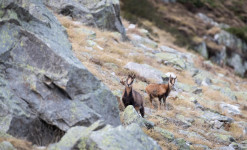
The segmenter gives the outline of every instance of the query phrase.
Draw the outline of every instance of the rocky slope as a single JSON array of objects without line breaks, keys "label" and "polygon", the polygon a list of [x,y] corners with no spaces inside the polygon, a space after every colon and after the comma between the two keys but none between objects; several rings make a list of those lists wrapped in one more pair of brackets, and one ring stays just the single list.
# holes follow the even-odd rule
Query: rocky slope
[{"label": "rocky slope", "polygon": [[[168,1],[158,0],[154,1],[148,0],[123,0],[122,3],[123,16],[128,19],[141,25],[147,27],[151,31],[150,24],[146,23],[145,19],[149,21],[154,25],[170,33],[173,38],[175,44],[186,47],[199,53],[204,57],[211,60],[221,66],[227,65],[234,69],[237,74],[243,77],[247,75],[247,56],[246,58],[247,50],[247,31],[246,10],[247,2],[242,0],[215,1],[211,0],[176,0]],[[159,32],[154,32],[154,34],[159,35]],[[158,40],[162,38],[162,36],[160,36]]]},{"label": "rocky slope", "polygon": [[[0,95],[0,149],[112,149],[182,149],[246,149],[247,145],[247,107],[246,103],[247,91],[247,80],[234,75],[226,68],[219,67],[206,60],[197,54],[174,45],[167,37],[167,33],[152,26],[154,30],[159,31],[160,36],[160,42],[152,41],[152,35],[146,30],[124,21],[129,41],[122,40],[125,35],[118,27],[124,28],[120,19],[119,21],[119,1],[100,1],[94,10],[91,5],[82,5],[89,1],[62,1],[56,2],[38,0],[4,1],[0,1],[0,34],[0,62],[1,66],[0,79],[1,86]],[[148,83],[154,82],[158,83],[165,82],[169,74],[175,74],[178,79],[172,92],[168,98],[168,110],[149,109],[150,103],[144,90]],[[138,75],[133,87],[142,94],[145,99],[145,116],[144,120],[131,106],[124,109],[120,100],[124,87],[119,83],[120,79],[125,78],[131,71]],[[74,16],[79,11],[81,15],[90,14],[93,24],[88,23],[84,16]],[[86,25],[118,31],[118,32],[100,30]],[[105,23],[115,24],[114,28],[109,28]],[[114,17],[103,17],[105,12]],[[100,10],[101,14],[95,14],[96,10]],[[66,6],[65,10],[59,6]],[[158,102],[153,102],[156,107]],[[71,3],[77,3],[76,7]]]},{"label": "rocky slope", "polygon": [[[182,48],[177,47],[166,41],[166,45],[162,45],[153,41],[147,37],[150,36],[147,30],[138,27],[125,21],[123,22],[127,28],[127,36],[132,40],[128,42],[122,42],[120,34],[113,32],[102,31],[92,28],[86,27],[76,21],[73,21],[69,18],[58,15],[59,20],[66,28],[74,51],[79,60],[96,76],[109,87],[118,98],[119,102],[120,114],[121,120],[124,125],[128,125],[134,122],[143,127],[144,132],[157,141],[161,145],[163,149],[205,149],[230,148],[234,146],[245,147],[246,133],[246,115],[247,111],[246,106],[246,79],[242,79],[232,74],[231,70],[219,67],[206,60],[197,54]],[[154,102],[156,109],[150,109],[150,104],[147,95],[144,90],[148,83],[153,82],[163,82],[171,73],[175,74],[178,78],[175,89],[168,98],[168,110],[157,111],[157,106],[158,102]],[[145,99],[145,107],[146,116],[144,121],[136,112],[133,107],[124,109],[120,101],[124,87],[119,83],[120,79],[125,78],[129,72],[135,72],[138,77],[134,84],[134,88],[140,92]]]}]

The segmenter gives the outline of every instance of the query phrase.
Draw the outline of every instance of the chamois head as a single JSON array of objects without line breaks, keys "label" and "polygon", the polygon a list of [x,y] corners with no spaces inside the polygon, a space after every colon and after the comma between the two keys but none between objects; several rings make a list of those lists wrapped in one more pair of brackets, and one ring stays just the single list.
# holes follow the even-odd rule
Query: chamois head
[{"label": "chamois head", "polygon": [[125,82],[123,79],[119,82],[125,86],[130,88],[130,86],[131,88],[135,78],[135,74],[129,74],[127,79],[126,80]]},{"label": "chamois head", "polygon": [[177,77],[173,78],[174,77],[170,77],[172,76],[170,75],[168,83],[171,88],[173,88],[173,87],[175,83],[175,79],[176,81]]}]

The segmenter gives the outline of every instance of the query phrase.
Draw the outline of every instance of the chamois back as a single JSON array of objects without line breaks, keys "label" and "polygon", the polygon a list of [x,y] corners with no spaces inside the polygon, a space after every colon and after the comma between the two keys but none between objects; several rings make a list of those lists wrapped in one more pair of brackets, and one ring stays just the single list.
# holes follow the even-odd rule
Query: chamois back
[{"label": "chamois back", "polygon": [[165,107],[166,105],[166,99],[168,96],[175,83],[175,81],[177,78],[178,77],[172,78],[170,75],[169,80],[167,84],[150,84],[145,88],[146,92],[149,96],[150,104],[151,102],[151,107],[153,108],[152,102],[153,98],[157,97],[159,99],[160,103],[160,108],[161,106],[161,100],[163,99]]}]

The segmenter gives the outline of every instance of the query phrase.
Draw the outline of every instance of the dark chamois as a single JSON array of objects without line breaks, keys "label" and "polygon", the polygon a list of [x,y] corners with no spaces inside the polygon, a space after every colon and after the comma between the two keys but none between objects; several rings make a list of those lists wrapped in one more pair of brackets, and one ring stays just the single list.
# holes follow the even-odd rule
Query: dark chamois
[{"label": "dark chamois", "polygon": [[135,75],[128,75],[128,79],[127,77],[126,81],[121,80],[120,83],[124,85],[125,87],[125,89],[122,97],[122,101],[125,107],[127,107],[129,105],[134,105],[132,106],[136,109],[137,113],[139,109],[140,112],[142,117],[144,117],[144,112],[145,114],[144,110],[143,99],[141,95],[141,94],[134,90],[133,89],[132,85],[134,81],[135,77]]},{"label": "dark chamois", "polygon": [[161,107],[161,103],[162,97],[164,102],[165,108],[166,109],[167,109],[166,106],[166,99],[168,96],[175,83],[175,81],[177,77],[174,78],[170,75],[169,79],[168,84],[150,84],[145,88],[146,92],[149,96],[151,105],[151,108],[154,108],[152,104],[152,102],[153,98],[158,97],[159,101],[160,101],[160,105],[158,109],[162,108]]}]

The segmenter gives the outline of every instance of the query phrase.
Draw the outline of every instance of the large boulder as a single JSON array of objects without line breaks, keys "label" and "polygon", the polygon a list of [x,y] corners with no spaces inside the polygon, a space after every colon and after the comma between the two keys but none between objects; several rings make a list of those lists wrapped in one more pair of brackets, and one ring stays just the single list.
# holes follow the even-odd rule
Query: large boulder
[{"label": "large boulder", "polygon": [[132,105],[130,105],[126,107],[122,115],[122,124],[126,126],[127,125],[131,125],[129,124],[135,123],[139,125],[141,127],[147,127],[145,128],[149,129],[154,127],[154,123],[143,118],[138,113]]},{"label": "large boulder", "polygon": [[74,127],[69,130],[65,135],[57,144],[52,145],[47,149],[50,150],[54,150],[61,149],[65,150],[76,149],[86,149],[109,150],[117,150],[115,149],[128,150],[132,149],[139,150],[151,150],[149,149],[157,150],[161,150],[160,146],[158,145],[156,141],[146,135],[137,124],[132,124],[128,126],[125,129],[123,126],[119,126],[115,128],[109,125],[105,125],[98,122],[96,122],[91,126],[87,128],[85,127]]},{"label": "large boulder", "polygon": [[64,29],[53,15],[44,5],[42,0],[1,0],[0,5],[0,74],[0,132],[6,132],[14,136],[22,137],[36,144],[45,145],[52,142],[52,138],[56,138],[54,131],[60,136],[71,127],[77,125],[88,126],[100,119],[114,126],[120,125],[119,112],[115,96],[95,77],[89,72],[73,54],[71,49],[71,45],[68,40]]},{"label": "large boulder", "polygon": [[120,9],[119,0],[95,0],[91,1],[87,0],[55,0],[57,1],[49,0],[45,0],[45,4],[57,12],[57,13],[72,17],[72,18],[77,20],[83,23],[83,24],[92,26],[97,27],[102,29],[106,29],[120,32],[123,36],[125,39],[125,29],[122,23],[120,16]]},{"label": "large boulder", "polygon": [[226,59],[227,65],[228,65],[234,68],[234,71],[241,76],[245,76],[245,72],[247,71],[247,63],[245,59],[246,59],[247,55],[247,43],[245,43],[245,42],[234,35],[223,30],[221,30],[221,32],[217,34],[214,35],[214,40],[219,44],[221,44],[225,46],[229,49],[231,50],[227,56],[227,61]]}]

